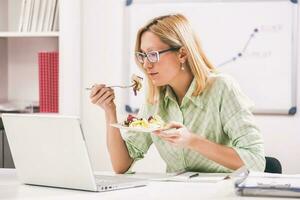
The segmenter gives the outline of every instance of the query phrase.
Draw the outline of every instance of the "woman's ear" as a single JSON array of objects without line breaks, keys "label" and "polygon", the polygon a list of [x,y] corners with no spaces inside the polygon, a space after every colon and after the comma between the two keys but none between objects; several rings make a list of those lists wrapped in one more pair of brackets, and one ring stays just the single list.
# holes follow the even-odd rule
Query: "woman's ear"
[{"label": "woman's ear", "polygon": [[178,56],[180,63],[185,63],[187,59],[188,54],[186,48],[185,47],[181,47],[179,50]]}]

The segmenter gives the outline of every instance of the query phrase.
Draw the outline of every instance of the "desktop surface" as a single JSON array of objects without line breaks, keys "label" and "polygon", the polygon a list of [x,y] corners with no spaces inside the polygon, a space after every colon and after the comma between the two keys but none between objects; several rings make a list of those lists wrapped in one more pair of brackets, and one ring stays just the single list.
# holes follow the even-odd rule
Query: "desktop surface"
[{"label": "desktop surface", "polygon": [[235,194],[232,181],[226,180],[217,183],[193,182],[186,183],[184,182],[150,181],[149,185],[144,187],[126,189],[100,193],[56,188],[27,185],[21,184],[18,180],[16,170],[14,169],[0,169],[0,199],[8,199],[12,200],[27,199],[27,200],[34,199],[45,199],[50,200],[54,199],[75,200],[87,199],[91,200],[106,199],[129,199],[133,200],[148,199],[157,199],[155,200],[164,199],[162,200],[168,199],[177,200],[187,199],[191,200],[196,199],[231,199],[250,199],[252,200],[267,199],[262,197],[240,197]]}]

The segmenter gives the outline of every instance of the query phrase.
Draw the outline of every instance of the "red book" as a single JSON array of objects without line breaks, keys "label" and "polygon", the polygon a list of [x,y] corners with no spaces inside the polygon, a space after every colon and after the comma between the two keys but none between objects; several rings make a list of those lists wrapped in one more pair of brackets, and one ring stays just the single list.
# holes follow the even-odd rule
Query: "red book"
[{"label": "red book", "polygon": [[58,105],[59,79],[59,63],[58,52],[41,52],[38,54],[39,64],[39,94],[40,112],[45,112],[58,113],[59,109]]}]

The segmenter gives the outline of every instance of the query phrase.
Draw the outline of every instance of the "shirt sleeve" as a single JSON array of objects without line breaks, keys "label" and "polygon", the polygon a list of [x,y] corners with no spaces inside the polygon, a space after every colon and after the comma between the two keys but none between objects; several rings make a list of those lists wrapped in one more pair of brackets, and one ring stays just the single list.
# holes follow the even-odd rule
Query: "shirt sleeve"
[{"label": "shirt sleeve", "polygon": [[265,167],[265,163],[264,144],[260,131],[255,123],[254,117],[251,112],[253,104],[248,97],[243,94],[237,84],[234,80],[229,80],[224,86],[223,93],[221,99],[220,111],[220,115],[224,131],[228,136],[231,141],[232,147],[238,154],[248,169],[259,171],[264,171]]},{"label": "shirt sleeve", "polygon": [[[144,158],[144,156],[147,152],[153,142],[150,134],[146,133],[137,132],[127,131],[126,133],[122,134],[130,156],[134,161],[135,162],[140,159]],[[140,109],[139,114],[138,112],[138,117],[143,118],[141,117],[148,118],[148,115],[151,115],[151,113],[149,113],[149,108],[145,103]]]}]

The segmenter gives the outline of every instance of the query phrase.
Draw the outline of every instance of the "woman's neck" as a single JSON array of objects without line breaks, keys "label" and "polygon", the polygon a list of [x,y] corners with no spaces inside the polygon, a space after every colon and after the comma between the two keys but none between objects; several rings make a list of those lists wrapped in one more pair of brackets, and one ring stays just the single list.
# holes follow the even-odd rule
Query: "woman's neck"
[{"label": "woman's neck", "polygon": [[183,98],[187,92],[194,77],[192,73],[189,71],[185,72],[181,72],[183,73],[179,75],[181,77],[177,77],[169,84],[172,88],[177,98],[178,104],[181,105]]}]

